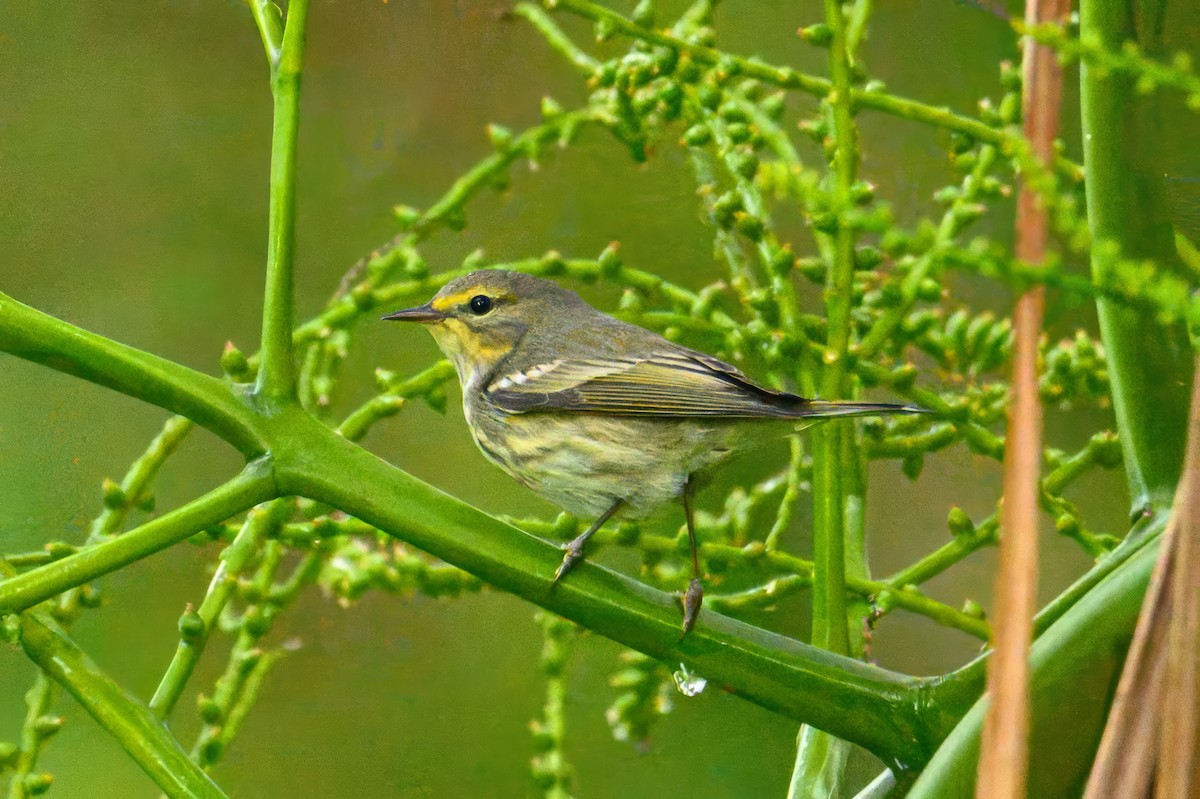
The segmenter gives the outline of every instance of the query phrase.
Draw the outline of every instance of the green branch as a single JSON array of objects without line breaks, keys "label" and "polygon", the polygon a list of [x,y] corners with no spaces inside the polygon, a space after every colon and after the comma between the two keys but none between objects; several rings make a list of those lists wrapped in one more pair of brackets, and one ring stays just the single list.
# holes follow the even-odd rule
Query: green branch
[{"label": "green branch", "polygon": [[[1181,472],[1192,361],[1183,324],[1160,326],[1152,314],[1127,308],[1102,297],[1096,304],[1109,367],[1113,404],[1121,437],[1134,514],[1150,508],[1164,513],[1169,507]],[[1156,149],[1131,147],[1130,142],[1156,140],[1163,135],[1162,124],[1150,100],[1138,96],[1134,79],[1100,70],[1085,61],[1081,68],[1081,98],[1088,215],[1092,242],[1115,242],[1121,255],[1168,264],[1178,260],[1162,179],[1163,168],[1155,165]],[[1111,50],[1120,50],[1123,42],[1138,39],[1130,4],[1085,0],[1081,5],[1081,36]],[[1092,272],[1095,283],[1105,285],[1117,279],[1117,259],[1109,248],[1098,246],[1092,248]]]},{"label": "green branch", "polygon": [[311,418],[298,414],[280,421],[295,438],[279,447],[277,469],[281,490],[328,503],[498,587],[515,594],[616,641],[668,662],[686,662],[695,672],[760,705],[853,740],[888,761],[922,762],[943,731],[924,724],[923,708],[911,703],[921,682],[767,632],[714,613],[704,614],[695,630],[680,638],[677,598],[588,562],[581,565],[568,579],[555,586],[551,580],[562,554],[558,548],[497,520],[430,487],[333,434]]},{"label": "green branch", "polygon": [[273,401],[293,401],[296,395],[295,369],[292,340],[295,323],[294,300],[294,245],[297,145],[299,121],[299,98],[305,46],[305,31],[308,0],[290,0],[281,45],[275,11],[251,0],[250,5],[264,42],[269,61],[274,111],[271,164],[267,267],[262,329],[262,367],[259,372],[257,391]]},{"label": "green branch", "polygon": [[274,496],[274,486],[268,462],[254,462],[235,478],[195,500],[129,532],[61,559],[0,581],[0,615],[23,611],[49,598],[160,551]]},{"label": "green branch", "polygon": [[[28,611],[20,614],[18,633],[20,646],[45,675],[62,686],[105,730],[109,732],[141,768],[168,796],[192,799],[224,799],[225,793],[189,759],[178,743],[139,700],[124,690],[98,667],[58,626],[45,611]],[[14,573],[7,563],[0,562],[0,576],[11,578]]]},{"label": "green branch", "polygon": [[129,346],[121,344],[71,325],[0,294],[0,350],[112,389],[186,417],[210,430],[237,448],[249,458],[261,455],[268,448],[257,428],[252,412],[229,385],[220,380]]},{"label": "green branch", "polygon": [[[863,554],[861,515],[852,512],[862,500],[850,470],[862,469],[853,423],[824,424],[813,432],[813,543],[814,577],[812,605],[812,644],[846,656],[861,650],[861,632],[850,638],[851,607],[846,600],[847,571],[866,578],[865,564],[848,553]],[[830,120],[832,145],[829,207],[836,222],[824,286],[827,332],[822,361],[822,396],[830,400],[849,397],[847,362],[851,339],[856,231],[851,223],[852,195],[858,160],[858,145],[852,96],[851,61],[841,0],[825,0],[825,20],[831,32],[828,60],[832,82],[822,107]],[[837,796],[850,748],[831,731],[806,725],[799,730],[797,752],[788,796],[827,799]]]},{"label": "green branch", "polygon": [[[1166,513],[1136,528],[1129,535],[1139,540],[1118,558],[1115,552],[1063,595],[1072,599],[1066,608],[1057,601],[1039,615],[1037,625],[1045,630],[1036,638],[1031,651],[1033,721],[1029,796],[1076,796],[1091,764],[1107,712],[1107,698],[1113,695],[1149,577],[1157,558],[1159,536],[1166,522]],[[980,658],[932,686],[927,700],[942,713],[960,714],[972,705],[923,772],[907,799],[967,799],[972,796],[986,699],[978,699],[987,658]]]}]

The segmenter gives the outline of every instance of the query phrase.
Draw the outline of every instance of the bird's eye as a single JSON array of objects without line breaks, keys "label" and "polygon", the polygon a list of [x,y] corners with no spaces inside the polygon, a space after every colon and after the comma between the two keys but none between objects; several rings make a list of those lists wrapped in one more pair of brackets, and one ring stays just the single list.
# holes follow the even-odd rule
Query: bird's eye
[{"label": "bird's eye", "polygon": [[468,306],[472,314],[481,316],[489,312],[493,308],[493,303],[490,297],[481,294],[475,296],[470,299]]}]

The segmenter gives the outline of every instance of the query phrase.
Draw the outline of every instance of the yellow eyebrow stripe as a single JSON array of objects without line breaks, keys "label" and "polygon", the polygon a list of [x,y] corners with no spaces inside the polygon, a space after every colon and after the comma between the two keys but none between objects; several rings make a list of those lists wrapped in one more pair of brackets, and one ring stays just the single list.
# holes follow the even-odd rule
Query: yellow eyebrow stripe
[{"label": "yellow eyebrow stripe", "polygon": [[445,312],[454,307],[465,303],[471,298],[479,294],[486,294],[494,299],[512,299],[512,295],[507,294],[503,295],[490,294],[484,288],[478,286],[465,290],[449,295],[435,299],[431,304],[434,310],[441,312]]}]

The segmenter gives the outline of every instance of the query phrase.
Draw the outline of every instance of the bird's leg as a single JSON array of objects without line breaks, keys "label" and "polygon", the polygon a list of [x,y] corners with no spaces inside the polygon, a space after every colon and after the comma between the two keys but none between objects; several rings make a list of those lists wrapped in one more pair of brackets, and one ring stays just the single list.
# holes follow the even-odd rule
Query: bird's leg
[{"label": "bird's leg", "polygon": [[566,545],[563,561],[554,575],[553,583],[556,583],[580,561],[584,558],[584,545],[624,504],[624,500],[618,498],[589,528]]},{"label": "bird's leg", "polygon": [[694,627],[703,599],[703,589],[700,578],[701,574],[698,559],[698,550],[694,524],[692,501],[693,485],[690,476],[683,486],[682,500],[689,539],[693,569],[693,576],[683,597],[683,616],[682,629],[685,634]]}]

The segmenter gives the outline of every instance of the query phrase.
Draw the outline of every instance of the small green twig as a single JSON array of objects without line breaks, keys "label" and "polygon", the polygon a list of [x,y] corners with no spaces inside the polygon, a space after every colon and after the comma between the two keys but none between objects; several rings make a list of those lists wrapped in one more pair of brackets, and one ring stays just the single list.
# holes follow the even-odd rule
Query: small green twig
[{"label": "small green twig", "polygon": [[269,469],[255,461],[235,478],[190,503],[152,520],[125,534],[61,559],[0,581],[0,615],[22,611],[69,589],[74,588],[168,547],[272,497],[274,488]]},{"label": "small green twig", "polygon": [[[784,88],[797,90],[820,97],[826,97],[834,87],[830,80],[801,73],[789,67],[776,67],[697,44],[693,44],[655,30],[641,27],[622,15],[588,0],[546,0],[546,5],[554,10],[561,9],[610,26],[611,30],[625,36],[671,48],[706,66],[714,67],[731,63],[740,75]],[[867,108],[963,134],[980,141],[1002,145],[1016,134],[993,127],[979,120],[957,114],[946,108],[933,106],[883,92],[852,89],[849,96],[856,107]],[[1082,181],[1083,173],[1079,165],[1061,157],[1056,159],[1055,168],[1077,182]]]},{"label": "small green twig", "polygon": [[160,720],[169,717],[200,657],[219,616],[234,592],[239,575],[255,555],[262,540],[281,524],[294,506],[294,500],[287,498],[274,500],[251,511],[247,516],[233,542],[221,553],[220,560],[207,592],[198,609],[192,610],[190,604],[180,620],[180,639],[176,651],[149,704],[151,710]]},{"label": "small green twig", "polygon": [[297,147],[299,120],[299,97],[304,55],[308,0],[290,0],[281,43],[277,48],[279,33],[273,10],[256,0],[251,0],[251,7],[269,58],[274,112],[271,166],[267,264],[262,330],[262,365],[258,378],[258,391],[275,402],[290,401],[296,397],[295,368],[293,350],[294,307],[294,257]]},{"label": "small green twig", "polygon": [[570,799],[573,770],[567,761],[564,750],[566,691],[567,687],[565,675],[571,640],[575,637],[576,628],[569,622],[545,611],[538,611],[534,617],[543,630],[543,645],[540,664],[546,683],[546,692],[542,718],[530,723],[536,753],[531,761],[531,773],[535,783],[544,799]]},{"label": "small green twig", "polygon": [[[8,799],[28,799],[41,792],[38,788],[49,786],[50,774],[34,774],[42,749],[48,737],[62,725],[63,719],[48,716],[54,697],[53,684],[44,671],[39,671],[25,697],[27,710],[22,726],[18,752],[9,781]],[[48,727],[47,722],[51,722],[54,726]]]},{"label": "small green twig", "polygon": [[[19,617],[19,643],[30,658],[50,678],[62,686],[102,727],[108,731],[142,769],[168,796],[194,799],[224,799],[225,795],[213,782],[190,762],[178,743],[139,700],[124,690],[98,667],[58,626],[43,609],[22,612]],[[0,562],[0,574],[12,577],[12,568]]]}]

